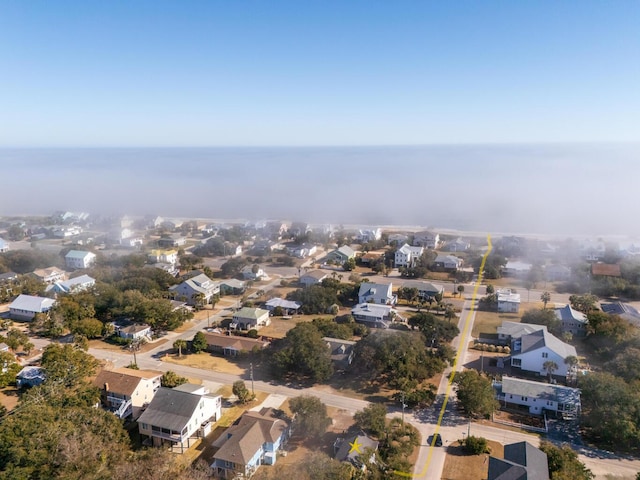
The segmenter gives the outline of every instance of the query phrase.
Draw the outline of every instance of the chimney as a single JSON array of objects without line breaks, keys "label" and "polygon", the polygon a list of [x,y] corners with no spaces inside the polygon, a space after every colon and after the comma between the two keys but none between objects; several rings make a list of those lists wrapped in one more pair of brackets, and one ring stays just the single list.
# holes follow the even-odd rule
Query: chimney
[{"label": "chimney", "polygon": [[109,384],[105,382],[104,385],[104,390],[108,392],[109,390]]}]

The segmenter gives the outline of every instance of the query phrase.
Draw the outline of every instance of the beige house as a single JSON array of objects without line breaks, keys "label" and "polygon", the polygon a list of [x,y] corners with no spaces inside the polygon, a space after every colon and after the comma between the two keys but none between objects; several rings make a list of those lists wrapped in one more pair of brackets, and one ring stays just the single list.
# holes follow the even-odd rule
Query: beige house
[{"label": "beige house", "polygon": [[113,370],[102,370],[93,381],[94,385],[101,390],[101,402],[104,408],[115,413],[120,418],[126,418],[130,416],[135,420],[139,417],[144,407],[149,404],[161,385],[162,372],[146,370],[137,370],[126,368],[117,368]]}]

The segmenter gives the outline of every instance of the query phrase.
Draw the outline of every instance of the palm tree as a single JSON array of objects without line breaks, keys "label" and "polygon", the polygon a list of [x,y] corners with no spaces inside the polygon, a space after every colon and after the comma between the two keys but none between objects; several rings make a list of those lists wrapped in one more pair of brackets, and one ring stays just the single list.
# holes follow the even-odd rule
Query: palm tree
[{"label": "palm tree", "polygon": [[546,291],[542,293],[540,298],[544,305],[544,309],[546,309],[547,303],[550,302],[551,298],[550,292]]},{"label": "palm tree", "polygon": [[456,315],[453,307],[451,304],[447,304],[447,306],[444,313],[444,317],[449,321],[450,324],[452,318],[455,318]]},{"label": "palm tree", "polygon": [[461,297],[464,291],[465,290],[464,285],[458,285],[457,290],[459,294],[460,298]]},{"label": "palm tree", "polygon": [[187,347],[187,342],[183,339],[177,339],[173,344],[173,348],[178,350],[179,356],[180,358],[182,355],[182,349]]},{"label": "palm tree", "polygon": [[543,365],[543,369],[546,370],[547,374],[548,374],[549,382],[551,382],[552,375],[559,367],[557,363],[555,361],[551,360],[547,360]]}]

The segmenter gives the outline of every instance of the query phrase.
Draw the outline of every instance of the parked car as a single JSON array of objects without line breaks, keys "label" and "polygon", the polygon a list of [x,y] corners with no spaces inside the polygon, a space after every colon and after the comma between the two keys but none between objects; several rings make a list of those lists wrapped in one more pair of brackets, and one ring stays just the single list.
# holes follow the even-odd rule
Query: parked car
[{"label": "parked car", "polygon": [[443,444],[441,435],[439,433],[435,433],[433,436],[432,446],[433,445],[435,445],[437,447],[441,447]]}]

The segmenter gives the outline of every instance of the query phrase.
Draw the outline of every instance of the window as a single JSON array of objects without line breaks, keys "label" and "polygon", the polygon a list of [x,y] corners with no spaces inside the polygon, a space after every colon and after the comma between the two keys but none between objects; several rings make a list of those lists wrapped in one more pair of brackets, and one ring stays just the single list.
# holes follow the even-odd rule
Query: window
[{"label": "window", "polygon": [[546,352],[542,352],[542,358],[548,358],[548,353]]}]

